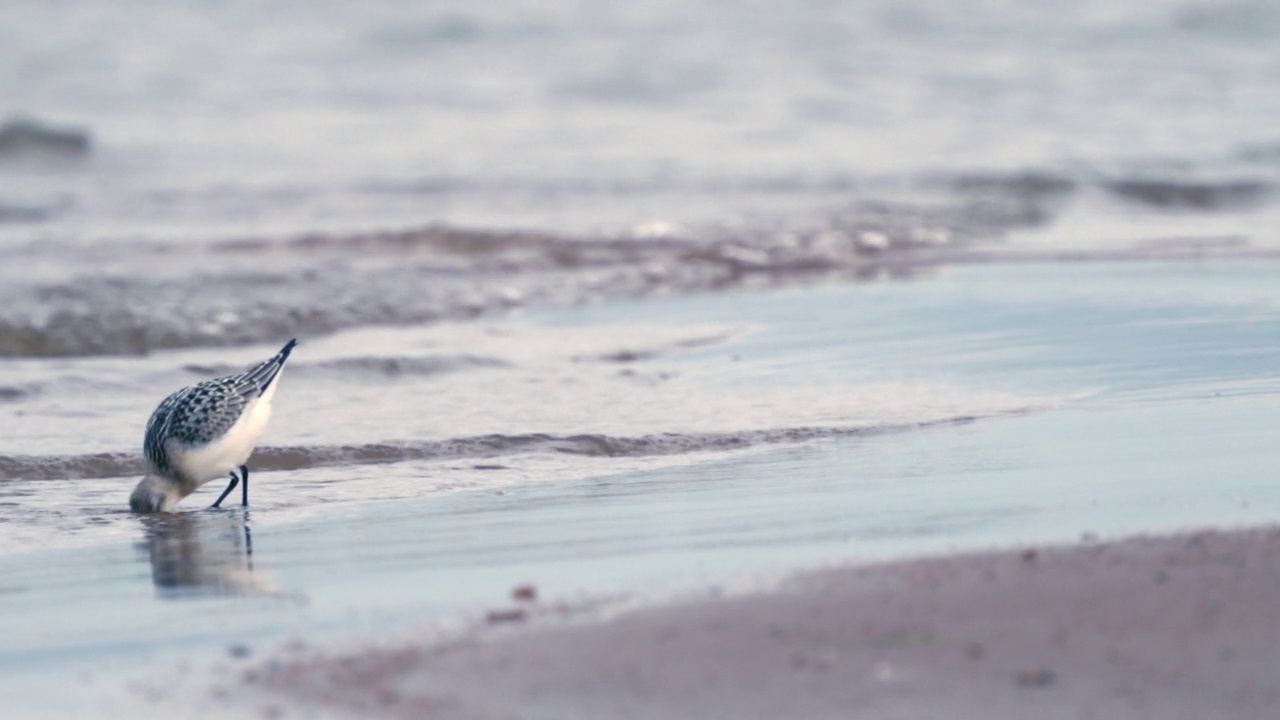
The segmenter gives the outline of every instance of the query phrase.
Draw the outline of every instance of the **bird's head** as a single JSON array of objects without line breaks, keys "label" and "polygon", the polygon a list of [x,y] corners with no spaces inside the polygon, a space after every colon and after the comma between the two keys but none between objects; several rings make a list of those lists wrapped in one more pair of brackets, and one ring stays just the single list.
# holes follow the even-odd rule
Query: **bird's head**
[{"label": "bird's head", "polygon": [[137,484],[130,497],[130,509],[136,513],[144,513],[165,512],[173,508],[181,497],[177,489],[172,482],[155,475],[148,474]]}]

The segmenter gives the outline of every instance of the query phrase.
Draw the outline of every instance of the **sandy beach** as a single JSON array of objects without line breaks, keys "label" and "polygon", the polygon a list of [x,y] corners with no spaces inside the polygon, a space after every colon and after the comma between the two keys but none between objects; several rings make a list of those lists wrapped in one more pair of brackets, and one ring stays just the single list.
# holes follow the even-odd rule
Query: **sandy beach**
[{"label": "sandy beach", "polygon": [[329,652],[314,651],[252,662],[213,692],[225,701],[250,697],[265,717],[329,716],[431,718],[1153,718],[1266,718],[1280,701],[1280,526],[1236,531],[1217,531],[959,555],[801,574],[767,591],[662,604],[595,621],[516,599],[512,607],[527,607],[530,619],[518,622],[496,608],[469,632],[448,641],[386,642]]}]

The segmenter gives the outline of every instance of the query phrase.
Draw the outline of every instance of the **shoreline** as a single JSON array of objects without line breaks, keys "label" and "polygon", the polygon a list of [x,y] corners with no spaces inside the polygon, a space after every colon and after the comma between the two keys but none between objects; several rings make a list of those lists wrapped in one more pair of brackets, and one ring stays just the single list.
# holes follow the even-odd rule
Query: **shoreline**
[{"label": "shoreline", "polygon": [[477,718],[934,717],[962,718],[1077,717],[1263,717],[1280,699],[1280,635],[1280,524],[1249,529],[1203,531],[1062,546],[968,553],[801,573],[768,591],[647,606],[598,621],[520,624],[494,616],[460,639],[381,642],[339,651],[310,650],[248,663],[213,697],[251,699],[261,712],[300,716]]},{"label": "shoreline", "polygon": [[[226,716],[585,717],[958,717],[1123,716],[1257,716],[1274,706],[1275,651],[1255,644],[1274,636],[1274,585],[1254,586],[1246,620],[1212,589],[1247,585],[1176,542],[1150,557],[1085,555],[1047,570],[1050,544],[1207,528],[1239,528],[1277,522],[1280,486],[1270,480],[1280,455],[1269,435],[1280,385],[1270,361],[1280,349],[1274,266],[1212,265],[969,267],[924,282],[671,299],[533,313],[510,323],[366,330],[312,343],[278,418],[275,448],[320,448],[310,465],[263,475],[264,494],[249,512],[182,512],[183,521],[148,528],[121,509],[118,479],[15,482],[9,535],[27,531],[49,554],[3,557],[9,702],[31,716],[95,717],[116,699],[121,713]],[[47,418],[28,427],[33,438],[130,438],[124,410],[156,384],[177,385],[240,356],[228,351],[54,366],[38,394],[7,407]],[[644,461],[610,452],[615,437],[676,442],[753,424],[803,438],[824,422],[958,415],[1031,397],[1066,398],[1048,411],[880,437],[828,437],[748,452],[675,453]],[[497,457],[434,457],[448,445],[417,444],[403,462],[349,463],[352,446],[383,460],[386,437],[432,438],[441,430],[460,438],[528,437],[535,443]],[[485,611],[529,605],[506,600],[514,584],[534,581],[543,601],[526,607],[526,620],[486,621]],[[1027,564],[1059,579],[1037,587],[994,559],[1037,547]],[[59,416],[90,376],[102,379],[84,413]],[[914,558],[872,570],[813,572],[814,567]],[[1238,550],[1234,563],[1271,569],[1267,553]],[[732,579],[795,577],[769,593]],[[52,550],[77,537],[101,538],[100,548]],[[703,598],[712,582],[755,595]],[[1169,585],[1198,604],[1169,610]],[[1234,631],[1200,625],[1240,621]],[[746,318],[752,331],[726,335]]]}]

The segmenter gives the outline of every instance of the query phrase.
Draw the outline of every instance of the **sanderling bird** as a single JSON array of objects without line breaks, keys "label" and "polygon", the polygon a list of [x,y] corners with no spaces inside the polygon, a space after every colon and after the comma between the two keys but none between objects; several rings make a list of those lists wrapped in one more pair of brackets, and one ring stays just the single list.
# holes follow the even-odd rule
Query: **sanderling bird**
[{"label": "sanderling bird", "polygon": [[148,421],[144,441],[144,452],[148,472],[130,495],[130,508],[136,512],[160,512],[169,510],[205,483],[230,476],[231,482],[212,506],[217,508],[238,483],[242,488],[242,505],[248,506],[248,468],[245,464],[267,424],[279,374],[297,342],[293,338],[273,357],[241,374],[211,380],[176,391],[161,402]]}]

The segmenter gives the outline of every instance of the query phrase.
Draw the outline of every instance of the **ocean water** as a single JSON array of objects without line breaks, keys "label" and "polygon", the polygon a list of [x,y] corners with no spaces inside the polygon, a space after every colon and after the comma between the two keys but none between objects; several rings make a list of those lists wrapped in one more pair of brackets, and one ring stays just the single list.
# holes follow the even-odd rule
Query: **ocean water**
[{"label": "ocean water", "polygon": [[[1276,520],[1272,444],[1280,289],[1280,8],[1260,1],[1041,4],[1022,2],[565,3],[92,3],[69,0],[0,6],[0,128],[0,603],[0,676],[9,698],[35,713],[89,715],[102,687],[48,694],[74,671],[225,651],[225,643],[377,632],[490,606],[516,582],[537,581],[550,598],[717,582],[729,575],[974,547]],[[142,471],[141,432],[155,403],[179,387],[251,366],[292,336],[301,341],[282,378],[273,421],[254,459],[252,511],[206,512],[211,486],[159,521],[128,514],[126,497]]]},{"label": "ocean water", "polygon": [[[998,198],[1097,185],[1134,208],[1254,203],[1274,185],[1279,141],[1272,122],[1280,112],[1279,10],[1267,1],[1080,2],[1067,17],[1049,2],[759,2],[545,3],[505,0],[485,4],[384,2],[354,6],[302,3],[89,3],[7,2],[0,12],[0,113],[86,130],[93,143],[84,157],[53,157],[8,147],[0,167],[0,234],[6,246],[34,241],[273,239],[303,233],[365,232],[428,225],[544,231],[559,235],[702,234],[714,229],[799,230],[830,225],[856,200],[914,197],[921,182],[983,177]],[[1043,174],[1043,182],[1000,187],[1027,170]]]},{"label": "ocean water", "polygon": [[14,2],[0,10],[0,115],[84,139],[86,148],[34,133],[0,135],[0,355],[16,357],[140,354],[159,349],[279,343],[282,336],[472,317],[526,307],[759,285],[899,275],[970,252],[1081,250],[1137,255],[1274,253],[1277,246],[1280,90],[1280,11],[1267,2],[1083,3],[1067,17],[1049,3],[739,3],[443,3],[311,4]]}]

